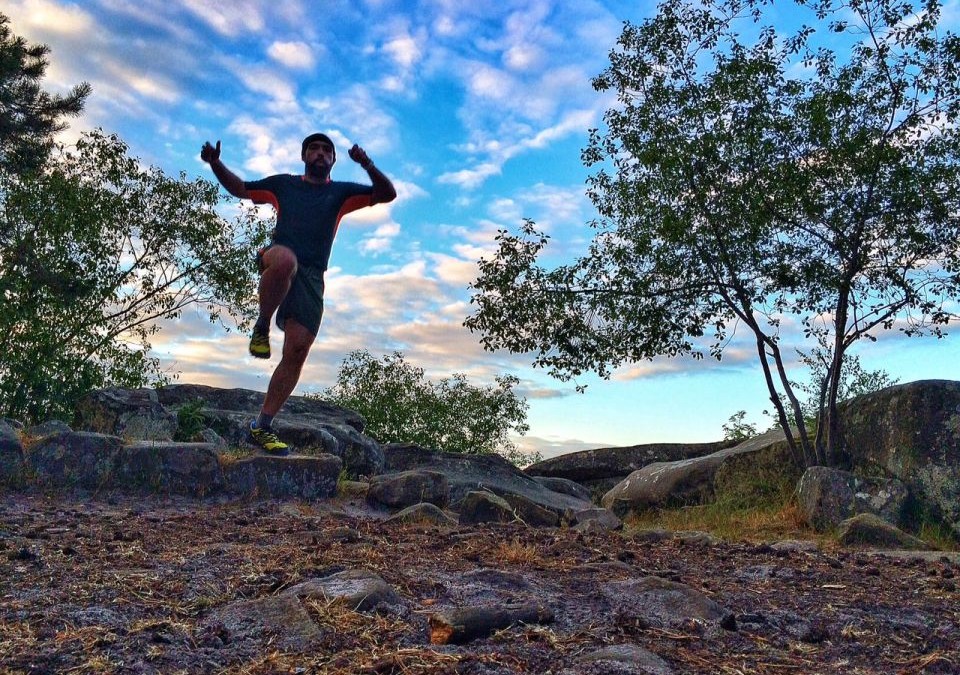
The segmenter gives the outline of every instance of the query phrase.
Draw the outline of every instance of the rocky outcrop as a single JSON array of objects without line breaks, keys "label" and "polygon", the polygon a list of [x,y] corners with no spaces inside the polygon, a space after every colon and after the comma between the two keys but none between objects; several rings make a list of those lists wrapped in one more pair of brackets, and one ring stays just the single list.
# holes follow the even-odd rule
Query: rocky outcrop
[{"label": "rocky outcrop", "polygon": [[[77,406],[74,423],[76,429],[118,436],[127,440],[170,441],[181,438],[186,427],[198,436],[211,431],[229,447],[249,447],[249,423],[258,414],[264,393],[243,389],[221,389],[202,385],[180,384],[154,389],[125,389],[113,388],[91,391]],[[383,456],[379,443],[363,434],[364,421],[357,413],[322,401],[292,395],[272,425],[281,439],[293,446],[298,454],[330,454],[340,458],[347,473],[353,476],[373,476],[383,471]]]},{"label": "rocky outcrop", "polygon": [[310,499],[334,496],[342,464],[340,458],[329,455],[277,457],[256,456],[239,459],[219,453],[211,443],[179,443],[171,441],[137,441],[128,443],[116,436],[89,432],[59,431],[38,439],[25,447],[2,432],[0,427],[0,461],[6,456],[10,461],[2,476],[7,484],[23,483],[22,476],[30,475],[33,485],[47,489],[58,488],[153,493],[199,497],[218,496],[277,498],[281,497]]},{"label": "rocky outcrop", "polygon": [[451,509],[459,510],[461,502],[470,491],[486,491],[502,497],[517,495],[554,512],[559,516],[569,510],[577,511],[594,506],[590,502],[571,495],[549,490],[499,455],[471,455],[441,452],[409,444],[389,444],[384,446],[385,472],[398,472],[416,469],[427,470],[443,474],[449,483]]},{"label": "rocky outcrop", "polygon": [[528,466],[523,470],[530,476],[540,477],[563,478],[587,487],[590,492],[606,492],[633,472],[655,462],[672,462],[711,454],[729,446],[729,442],[709,443],[661,443],[622,447],[602,448],[571,453],[544,460]]},{"label": "rocky outcrop", "polygon": [[848,472],[826,467],[816,466],[805,471],[797,486],[797,496],[800,508],[808,523],[820,532],[836,527],[842,521],[852,516],[863,513],[871,513],[893,524],[906,526],[907,522],[905,511],[908,503],[909,493],[903,482],[896,479],[865,479]]},{"label": "rocky outcrop", "polygon": [[782,432],[772,431],[732,447],[699,457],[671,462],[656,462],[634,472],[602,497],[600,504],[620,517],[652,508],[709,502],[715,494],[718,474],[723,474],[725,465],[736,463],[737,471],[728,472],[743,481],[745,471],[766,474],[784,474],[794,464]]},{"label": "rocky outcrop", "polygon": [[840,407],[844,436],[844,448],[848,461],[857,473],[897,478],[905,484],[912,495],[936,517],[941,518],[952,526],[955,533],[960,535],[960,381],[928,380],[894,386],[853,400]]}]

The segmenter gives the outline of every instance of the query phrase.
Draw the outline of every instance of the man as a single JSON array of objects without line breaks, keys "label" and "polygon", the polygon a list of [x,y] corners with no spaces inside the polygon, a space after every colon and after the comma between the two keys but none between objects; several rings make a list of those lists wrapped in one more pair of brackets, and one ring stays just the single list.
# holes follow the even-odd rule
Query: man
[{"label": "man", "polygon": [[269,332],[271,319],[276,312],[276,324],[284,333],[281,360],[272,375],[259,416],[250,425],[251,437],[268,453],[283,455],[289,452],[288,446],[280,440],[271,428],[272,420],[296,386],[305,360],[318,331],[323,311],[324,272],[327,267],[333,241],[341,218],[347,213],[360,208],[393,201],[397,195],[390,180],[376,167],[362,148],[355,144],[348,152],[349,157],[367,171],[373,185],[332,181],[329,175],[337,157],[334,144],[326,134],[313,133],[302,141],[303,175],[276,175],[246,183],[228,169],[220,159],[221,141],[214,146],[207,141],[201,149],[201,159],[208,163],[222,186],[233,196],[273,205],[277,212],[277,221],[271,245],[260,252],[259,315],[249,345],[250,354],[258,358],[270,358]]}]

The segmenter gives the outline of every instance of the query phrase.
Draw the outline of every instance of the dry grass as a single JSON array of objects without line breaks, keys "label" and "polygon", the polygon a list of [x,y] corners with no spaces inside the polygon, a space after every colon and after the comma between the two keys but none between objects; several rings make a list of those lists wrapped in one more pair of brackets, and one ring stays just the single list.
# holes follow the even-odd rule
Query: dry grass
[{"label": "dry grass", "polygon": [[503,560],[512,564],[529,564],[539,560],[541,557],[536,547],[530,544],[525,544],[516,539],[510,542],[502,542],[494,549],[494,559]]}]

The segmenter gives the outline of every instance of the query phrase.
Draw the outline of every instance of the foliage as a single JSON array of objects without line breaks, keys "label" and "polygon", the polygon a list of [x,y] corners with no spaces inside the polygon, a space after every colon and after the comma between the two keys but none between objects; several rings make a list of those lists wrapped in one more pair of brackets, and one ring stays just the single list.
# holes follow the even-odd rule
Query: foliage
[{"label": "foliage", "polygon": [[381,442],[407,442],[426,447],[467,454],[498,453],[516,463],[531,461],[531,457],[519,451],[509,438],[510,431],[523,435],[527,431],[526,416],[528,404],[513,391],[519,380],[512,376],[497,377],[495,386],[478,387],[470,384],[462,373],[435,382],[425,378],[423,369],[406,362],[401,352],[395,352],[378,360],[365,350],[355,350],[343,360],[334,386],[323,392],[323,397],[341,406],[359,412],[366,421],[365,433]]},{"label": "foliage", "polygon": [[72,147],[58,147],[46,171],[20,176],[0,172],[0,288],[4,310],[0,315],[0,415],[32,420],[69,415],[75,398],[89,389],[109,385],[135,387],[162,376],[157,360],[148,356],[150,338],[160,330],[159,320],[177,319],[190,304],[204,307],[215,322],[225,313],[241,322],[249,320],[255,291],[252,260],[256,249],[266,238],[265,226],[248,213],[228,222],[214,210],[220,197],[217,186],[207,181],[168,177],[157,168],[143,168],[118,138],[98,131],[86,134]]},{"label": "foliage", "polygon": [[722,425],[723,434],[723,440],[737,442],[744,441],[757,435],[757,428],[755,424],[745,422],[746,412],[744,409],[732,414],[726,423]]},{"label": "foliage", "polygon": [[21,174],[33,172],[42,166],[51,150],[54,135],[65,128],[62,117],[79,115],[92,88],[86,83],[75,86],[68,95],[54,95],[41,90],[40,81],[46,72],[49,49],[46,45],[33,45],[12,33],[8,18],[0,12],[0,170]]},{"label": "foliage", "polygon": [[[899,380],[882,369],[868,370],[861,365],[859,355],[847,354],[842,364],[837,396],[839,403],[895,385]],[[827,361],[818,349],[811,354],[800,354],[801,361],[808,366],[810,373],[807,382],[792,383],[797,391],[807,395],[801,402],[801,410],[810,427],[817,426],[819,413],[824,407],[824,400],[827,394],[828,379],[827,374]]]},{"label": "foliage", "polygon": [[177,411],[177,429],[174,435],[174,441],[189,442],[198,440],[206,424],[206,417],[203,411],[205,404],[204,399],[196,399],[195,401],[184,403]]},{"label": "foliage", "polygon": [[[605,130],[594,129],[582,159],[596,169],[587,190],[600,215],[586,255],[551,270],[542,265],[548,238],[527,220],[516,235],[500,231],[496,256],[480,261],[481,275],[474,285],[476,310],[465,325],[482,333],[485,347],[535,354],[535,363],[564,380],[590,370],[605,376],[622,364],[662,356],[720,357],[740,328],[748,329],[779,422],[798,460],[808,465],[836,463],[841,447],[837,409],[842,365],[851,345],[884,329],[939,336],[952,316],[949,303],[959,292],[960,182],[957,162],[960,132],[953,122],[960,112],[960,39],[939,27],[940,7],[933,0],[920,6],[896,0],[795,0],[795,11],[811,20],[790,35],[763,24],[765,0],[664,0],[656,16],[639,25],[626,24],[606,70],[593,81],[598,90],[615,92],[618,103],[605,114]],[[825,375],[819,426],[813,436],[788,371],[792,365],[785,341],[815,344]]]}]

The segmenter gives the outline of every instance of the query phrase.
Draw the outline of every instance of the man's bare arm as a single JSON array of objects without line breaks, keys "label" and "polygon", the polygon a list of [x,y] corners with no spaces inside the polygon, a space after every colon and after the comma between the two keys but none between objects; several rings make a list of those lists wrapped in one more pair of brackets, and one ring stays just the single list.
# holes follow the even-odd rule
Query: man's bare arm
[{"label": "man's bare arm", "polygon": [[244,185],[244,181],[227,168],[220,159],[221,149],[221,144],[219,139],[214,147],[207,141],[201,149],[201,159],[209,164],[218,180],[225,189],[232,195],[239,198],[247,198],[248,195]]},{"label": "man's bare arm", "polygon": [[361,147],[355,144],[348,152],[349,157],[360,165],[366,171],[371,180],[373,189],[371,199],[371,204],[386,203],[393,201],[397,196],[396,190],[389,178],[379,170]]}]

